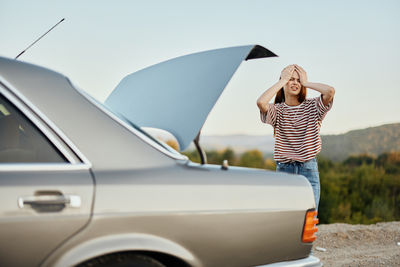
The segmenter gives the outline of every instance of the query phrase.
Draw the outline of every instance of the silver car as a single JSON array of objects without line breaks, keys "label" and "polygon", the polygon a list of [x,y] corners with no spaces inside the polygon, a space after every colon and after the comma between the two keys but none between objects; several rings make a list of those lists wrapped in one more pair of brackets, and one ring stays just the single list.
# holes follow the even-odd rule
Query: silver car
[{"label": "silver car", "polygon": [[182,150],[198,137],[205,119],[234,73],[243,60],[276,56],[264,47],[251,45],[213,50],[184,56],[155,65],[127,76],[112,92],[103,105],[76,87],[64,76],[48,69],[14,60],[0,57],[0,266],[268,266],[322,266],[320,260],[310,255],[317,222],[312,188],[304,177],[256,169],[215,165],[195,163],[143,131],[141,127],[151,127],[166,130],[175,136]]}]

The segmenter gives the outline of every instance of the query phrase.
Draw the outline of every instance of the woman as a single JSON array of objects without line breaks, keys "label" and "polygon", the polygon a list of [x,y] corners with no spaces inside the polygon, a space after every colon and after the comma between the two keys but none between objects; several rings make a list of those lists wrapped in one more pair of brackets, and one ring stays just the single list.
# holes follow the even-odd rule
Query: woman
[{"label": "woman", "polygon": [[[304,175],[309,181],[313,189],[316,207],[318,209],[320,195],[320,186],[317,162],[315,157],[321,151],[321,139],[319,134],[322,121],[328,111],[331,109],[335,92],[334,88],[326,84],[308,82],[306,73],[303,68],[295,64],[286,67],[281,74],[280,80],[267,90],[258,98],[257,103],[260,110],[261,121],[272,125],[274,129],[275,142],[274,155],[274,159],[277,164],[277,171]],[[322,93],[319,97],[306,99],[306,87]],[[273,96],[276,95],[274,104],[269,103]]]}]

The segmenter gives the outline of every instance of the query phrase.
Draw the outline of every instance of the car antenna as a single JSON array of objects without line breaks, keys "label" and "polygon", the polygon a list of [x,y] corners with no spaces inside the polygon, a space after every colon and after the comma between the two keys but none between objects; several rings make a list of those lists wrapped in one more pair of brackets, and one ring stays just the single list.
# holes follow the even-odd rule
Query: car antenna
[{"label": "car antenna", "polygon": [[48,33],[52,30],[62,22],[66,19],[64,18],[62,18],[62,19],[46,32],[42,35],[30,45],[15,57],[15,59],[19,59],[17,58],[19,57],[27,50],[42,38]]}]

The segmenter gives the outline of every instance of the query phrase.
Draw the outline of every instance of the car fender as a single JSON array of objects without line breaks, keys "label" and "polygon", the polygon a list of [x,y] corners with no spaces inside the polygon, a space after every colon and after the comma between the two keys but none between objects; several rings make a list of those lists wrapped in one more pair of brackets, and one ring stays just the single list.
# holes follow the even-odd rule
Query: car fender
[{"label": "car fender", "polygon": [[178,258],[193,266],[199,266],[201,265],[198,259],[189,251],[173,241],[157,236],[145,234],[119,234],[117,235],[112,235],[104,236],[92,239],[78,245],[69,250],[60,257],[55,263],[50,265],[57,267],[72,266],[97,257],[108,254],[124,251],[144,251],[164,253]]}]

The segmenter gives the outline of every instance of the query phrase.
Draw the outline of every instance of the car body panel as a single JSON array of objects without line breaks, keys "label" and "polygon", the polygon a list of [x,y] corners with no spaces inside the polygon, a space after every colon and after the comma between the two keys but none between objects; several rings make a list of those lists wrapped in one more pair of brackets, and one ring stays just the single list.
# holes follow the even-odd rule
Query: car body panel
[{"label": "car body panel", "polygon": [[183,152],[199,132],[207,116],[242,61],[254,58],[254,51],[257,51],[257,58],[277,56],[261,46],[249,45],[212,50],[193,54],[176,58],[154,65],[126,76],[117,86],[104,103],[115,112],[119,113],[129,120],[141,127],[151,127],[165,130],[173,134],[176,138]]},{"label": "car body panel", "polygon": [[275,263],[264,265],[256,266],[259,267],[322,267],[323,265],[320,259],[310,255],[309,257],[297,260],[286,261],[282,262]]},{"label": "car body panel", "polygon": [[[216,165],[202,165],[190,162],[187,158],[174,156],[155,141],[116,116],[76,88],[62,75],[36,66],[0,57],[0,81],[3,94],[6,90],[27,107],[25,111],[45,126],[41,130],[47,129],[62,146],[66,154],[74,154],[70,162],[62,166],[37,164],[0,164],[0,199],[7,204],[0,212],[0,221],[4,226],[0,231],[7,238],[0,240],[2,252],[10,250],[13,257],[18,254],[17,243],[5,244],[16,232],[19,239],[29,238],[26,245],[32,247],[40,236],[52,251],[38,253],[37,248],[22,250],[30,257],[42,258],[48,253],[41,266],[59,266],[72,265],[109,253],[124,251],[146,251],[171,255],[193,266],[237,266],[256,265],[307,258],[312,245],[300,242],[306,211],[315,207],[312,189],[305,177],[256,169],[229,167],[225,170]],[[18,197],[29,196],[43,190],[73,194],[82,196],[82,210],[66,209],[57,215],[18,208]],[[29,227],[25,223],[32,224],[36,234],[29,234]],[[21,224],[12,224],[17,218]]]},{"label": "car body panel", "polygon": [[[192,266],[218,266],[227,265],[231,266],[258,265],[281,260],[289,260],[307,257],[312,246],[301,242],[302,229],[307,207],[314,207],[314,201],[311,188],[305,178],[301,176],[278,174],[268,171],[234,167],[224,170],[216,165],[203,165],[191,163],[148,170],[113,172],[111,181],[109,172],[95,172],[96,182],[96,203],[91,225],[64,245],[61,250],[70,250],[69,255],[84,254],[74,250],[79,244],[88,242],[94,246],[88,246],[82,251],[90,250],[89,255],[101,255],[108,245],[95,246],[95,240],[100,240],[102,236],[112,239],[132,233],[159,237],[186,249],[191,256],[183,256],[172,248],[161,246],[153,246],[158,252],[167,253],[183,259]],[[129,243],[121,240],[125,251],[150,250],[138,239]],[[49,266],[73,260],[70,256],[57,263],[57,253],[45,264]],[[115,192],[118,192],[118,198],[112,198]],[[230,255],[241,255],[235,259]]]},{"label": "car body panel", "polygon": [[[24,170],[4,171],[0,165],[0,194],[2,202],[0,206],[0,262],[2,266],[38,266],[45,258],[49,254],[64,241],[77,232],[87,224],[90,218],[94,190],[92,178],[87,168],[68,170],[68,166],[51,170],[51,166],[42,166],[48,170],[29,170],[29,166]],[[78,196],[82,205],[78,207],[66,207],[62,210],[51,212],[42,212],[27,205],[21,209],[18,205],[19,198],[28,198],[36,195],[40,192],[56,192],[68,196]]]},{"label": "car body panel", "polygon": [[[191,163],[178,163],[174,166],[164,166],[157,168],[116,172],[112,173],[112,180],[109,172],[93,172],[96,178],[97,188],[96,192],[98,196],[94,210],[94,214],[132,213],[173,212],[185,211],[198,212],[257,210],[283,211],[288,210],[305,210],[314,207],[314,201],[308,187],[309,183],[303,176],[288,175],[262,170],[250,170],[246,168],[232,167],[225,171],[215,165],[203,165]],[[107,197],[114,192],[119,192],[119,197],[114,199]]]},{"label": "car body panel", "polygon": [[[94,257],[118,251],[148,251],[165,253],[182,259],[190,266],[251,266],[280,261],[292,260],[307,257],[310,251],[311,245],[302,243],[299,247],[290,245],[300,243],[304,211],[290,212],[273,212],[259,211],[257,212],[216,212],[192,213],[188,212],[145,215],[125,214],[124,220],[117,216],[95,216],[89,227],[71,239],[61,250],[67,251],[61,258],[56,252],[44,266],[62,266],[65,261],[73,265]],[[78,246],[85,243],[84,248],[80,252]],[[131,234],[134,226],[136,234]],[[292,227],[295,223],[298,227]],[[290,231],[286,232],[289,226]],[[159,242],[165,240],[169,242]]]}]

